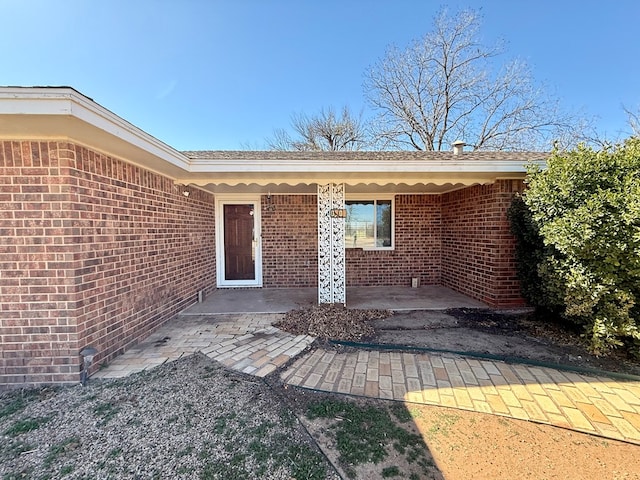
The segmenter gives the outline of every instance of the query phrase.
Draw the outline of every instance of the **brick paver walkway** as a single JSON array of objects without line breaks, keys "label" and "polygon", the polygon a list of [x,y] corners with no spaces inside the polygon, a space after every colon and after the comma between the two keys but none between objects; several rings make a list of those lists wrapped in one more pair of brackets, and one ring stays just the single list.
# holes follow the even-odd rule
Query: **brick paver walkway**
[{"label": "brick paver walkway", "polygon": [[257,376],[264,377],[285,364],[304,350],[315,340],[311,336],[293,336],[277,329],[271,325],[282,317],[277,314],[230,314],[211,316],[183,316],[171,321],[141,343],[119,356],[105,368],[98,371],[90,378],[117,378],[136,373],[199,351],[233,369]]},{"label": "brick paver walkway", "polygon": [[640,382],[616,380],[610,378],[590,376],[555,369],[468,358],[453,355],[375,351],[340,353],[318,349],[294,362],[281,376],[287,384],[324,391],[432,405],[439,405],[533,421],[640,444]]},{"label": "brick paver walkway", "polygon": [[210,316],[182,316],[170,322],[142,343],[118,357],[105,368],[94,374],[91,378],[110,378],[126,376],[199,351],[235,370],[254,375],[264,377],[299,356],[280,376],[289,385],[331,392],[431,405],[439,405],[533,421],[640,444],[640,381],[629,381],[599,376],[591,376],[555,369],[443,354],[411,353],[392,351],[362,350],[343,353],[318,348],[300,356],[313,341],[313,337],[289,335],[272,326],[282,316],[277,314],[235,314]]}]

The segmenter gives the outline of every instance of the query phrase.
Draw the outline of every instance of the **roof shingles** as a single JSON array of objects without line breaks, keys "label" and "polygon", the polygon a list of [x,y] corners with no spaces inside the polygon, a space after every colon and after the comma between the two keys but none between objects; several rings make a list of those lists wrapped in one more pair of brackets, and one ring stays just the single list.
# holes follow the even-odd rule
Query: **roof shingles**
[{"label": "roof shingles", "polygon": [[471,151],[458,154],[446,151],[226,151],[215,150],[211,151],[182,151],[191,160],[251,161],[261,160],[274,161],[280,160],[291,161],[337,161],[341,160],[352,161],[439,161],[521,161],[525,162],[545,160],[550,154],[546,152],[529,152],[493,151]]}]

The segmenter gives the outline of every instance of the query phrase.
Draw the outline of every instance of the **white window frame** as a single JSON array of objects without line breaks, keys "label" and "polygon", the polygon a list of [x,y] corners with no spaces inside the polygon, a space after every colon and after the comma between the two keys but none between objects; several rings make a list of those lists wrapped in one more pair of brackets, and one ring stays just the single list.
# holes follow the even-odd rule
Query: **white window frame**
[{"label": "white window frame", "polygon": [[[391,246],[385,247],[380,247],[376,246],[372,247],[355,247],[351,246],[347,238],[345,236],[345,249],[359,249],[367,251],[390,251],[395,249],[395,195],[365,195],[367,194],[351,195],[345,195],[345,208],[349,209],[346,202],[353,201],[373,201],[375,205],[379,201],[391,201]],[[377,223],[374,217],[374,244],[377,237]]]}]

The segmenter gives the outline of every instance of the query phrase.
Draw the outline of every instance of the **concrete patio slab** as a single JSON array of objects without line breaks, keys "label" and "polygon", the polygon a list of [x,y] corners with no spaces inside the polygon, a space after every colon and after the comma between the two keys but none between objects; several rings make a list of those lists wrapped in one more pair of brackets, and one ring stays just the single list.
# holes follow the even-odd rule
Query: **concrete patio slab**
[{"label": "concrete patio slab", "polygon": [[[246,288],[244,289],[218,289],[208,296],[203,302],[195,304],[184,310],[181,315],[225,314],[240,313],[284,313],[291,310],[311,307],[317,304],[317,288]],[[424,310],[441,310],[451,308],[487,308],[486,304],[442,286],[423,286],[418,288],[398,287],[355,287],[347,289],[347,307],[354,309]]]},{"label": "concrete patio slab", "polygon": [[280,289],[258,288],[220,288],[207,296],[203,302],[194,304],[179,314],[186,315],[254,313],[284,313],[291,310],[309,307],[316,304],[317,289],[313,288],[292,288]]},{"label": "concrete patio slab", "polygon": [[381,309],[398,311],[407,310],[443,310],[451,308],[489,308],[484,303],[443,286],[425,286],[417,288],[395,287],[360,287],[347,289],[347,307],[357,309]]}]

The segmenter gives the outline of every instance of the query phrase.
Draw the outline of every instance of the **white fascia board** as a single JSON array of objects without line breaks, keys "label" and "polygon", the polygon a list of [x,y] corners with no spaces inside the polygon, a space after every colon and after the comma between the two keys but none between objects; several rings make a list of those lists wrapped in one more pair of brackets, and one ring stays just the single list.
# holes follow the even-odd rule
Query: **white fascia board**
[{"label": "white fascia board", "polygon": [[183,154],[131,124],[90,99],[71,88],[19,88],[8,87],[0,89],[0,114],[71,116],[149,153],[175,166],[188,171],[190,160]]},{"label": "white fascia board", "polygon": [[461,172],[526,173],[526,163],[520,160],[516,161],[493,160],[487,161],[383,161],[376,160],[356,161],[345,160],[316,162],[310,161],[274,160],[247,161],[211,160],[191,160],[190,173],[291,173],[299,172],[316,173],[390,173],[394,172],[413,173]]}]

